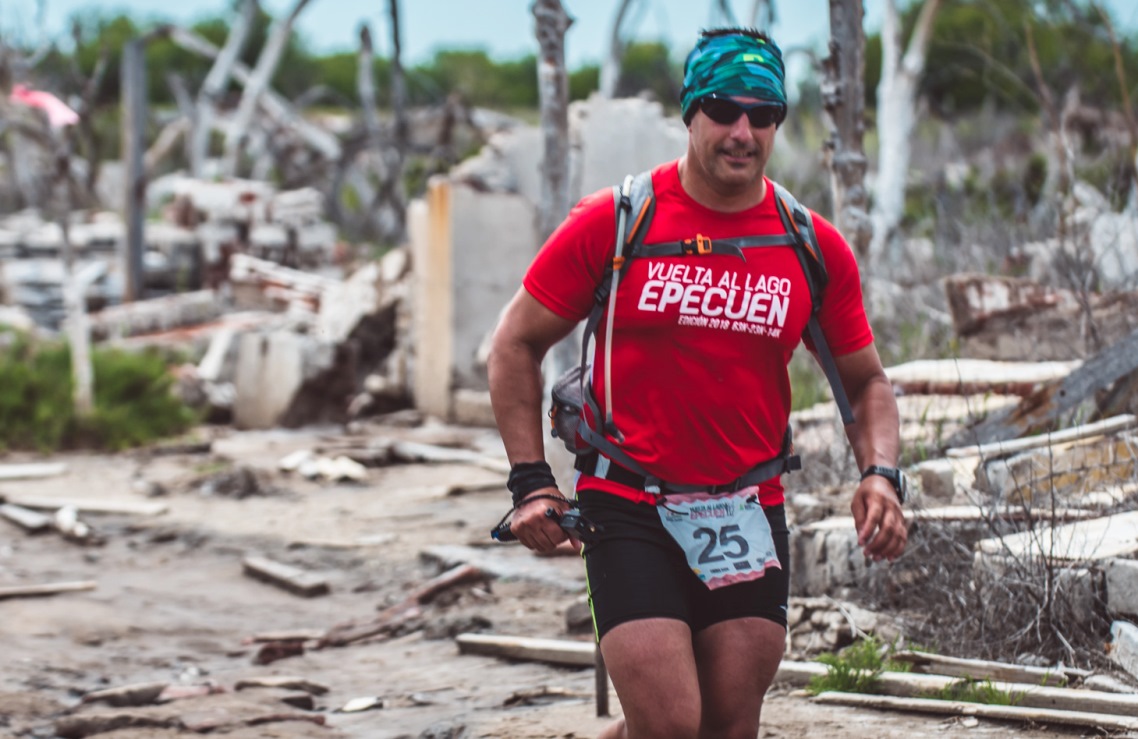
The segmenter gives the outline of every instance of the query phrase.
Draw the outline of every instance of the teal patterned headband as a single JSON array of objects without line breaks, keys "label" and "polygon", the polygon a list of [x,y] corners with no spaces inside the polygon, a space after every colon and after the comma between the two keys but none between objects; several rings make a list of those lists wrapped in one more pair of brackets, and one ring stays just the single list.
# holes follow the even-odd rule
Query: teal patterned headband
[{"label": "teal patterned headband", "polygon": [[696,110],[695,103],[701,98],[711,93],[752,97],[786,104],[784,81],[785,70],[780,49],[774,42],[739,32],[702,36],[687,57],[681,99],[681,109],[685,123],[689,123]]}]

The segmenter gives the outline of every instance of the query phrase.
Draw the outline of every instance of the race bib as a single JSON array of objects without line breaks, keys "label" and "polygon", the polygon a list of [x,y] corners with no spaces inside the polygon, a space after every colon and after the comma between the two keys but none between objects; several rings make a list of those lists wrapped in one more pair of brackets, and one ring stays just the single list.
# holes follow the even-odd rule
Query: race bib
[{"label": "race bib", "polygon": [[761,505],[757,500],[757,487],[750,487],[731,494],[712,495],[704,493],[670,495],[656,508],[666,530],[683,550],[690,568],[708,588],[712,589],[762,578],[768,567],[780,568],[769,523]]}]

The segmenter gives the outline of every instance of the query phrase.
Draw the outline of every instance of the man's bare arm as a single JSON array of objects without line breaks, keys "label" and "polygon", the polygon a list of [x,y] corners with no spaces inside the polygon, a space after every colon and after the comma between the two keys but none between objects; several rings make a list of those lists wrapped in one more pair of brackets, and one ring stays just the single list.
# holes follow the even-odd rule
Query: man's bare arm
[{"label": "man's bare arm", "polygon": [[[860,471],[871,465],[896,467],[900,451],[899,417],[891,383],[886,376],[875,346],[871,345],[848,355],[834,358],[857,421],[845,428]],[[886,479],[875,475],[860,482],[851,506],[861,545],[870,558],[892,560],[901,554],[907,541],[907,529],[896,491]]]},{"label": "man's bare arm", "polygon": [[[549,348],[571,331],[576,323],[560,317],[545,307],[522,287],[507,307],[492,339],[488,367],[491,400],[498,428],[511,464],[544,461],[544,425],[541,413],[544,390],[541,362]],[[550,551],[566,538],[565,532],[544,513],[551,506],[563,513],[565,505],[550,505],[556,501],[539,498],[530,503],[519,505],[513,516],[511,530],[524,545],[537,551]],[[554,486],[531,491],[530,495],[559,495]]]}]

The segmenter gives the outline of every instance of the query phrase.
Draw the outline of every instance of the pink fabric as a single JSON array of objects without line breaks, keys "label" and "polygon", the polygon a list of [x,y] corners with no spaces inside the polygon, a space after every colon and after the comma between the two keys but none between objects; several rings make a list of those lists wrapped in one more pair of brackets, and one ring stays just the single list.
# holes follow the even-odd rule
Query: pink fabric
[{"label": "pink fabric", "polygon": [[76,124],[79,119],[78,114],[53,94],[43,91],[31,89],[21,84],[15,84],[9,97],[11,101],[43,110],[47,114],[50,126],[57,128]]}]

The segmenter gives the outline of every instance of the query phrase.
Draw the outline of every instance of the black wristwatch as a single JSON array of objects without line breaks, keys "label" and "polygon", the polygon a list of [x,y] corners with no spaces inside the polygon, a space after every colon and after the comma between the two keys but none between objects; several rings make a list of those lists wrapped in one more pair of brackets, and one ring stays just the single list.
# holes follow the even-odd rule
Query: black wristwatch
[{"label": "black wristwatch", "polygon": [[862,472],[861,481],[872,475],[879,475],[888,480],[895,490],[901,504],[903,504],[909,499],[909,483],[907,475],[901,470],[895,467],[888,467],[876,465],[870,465]]}]

